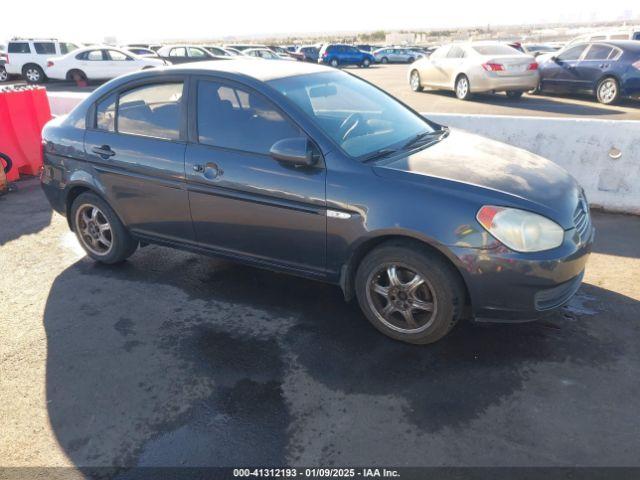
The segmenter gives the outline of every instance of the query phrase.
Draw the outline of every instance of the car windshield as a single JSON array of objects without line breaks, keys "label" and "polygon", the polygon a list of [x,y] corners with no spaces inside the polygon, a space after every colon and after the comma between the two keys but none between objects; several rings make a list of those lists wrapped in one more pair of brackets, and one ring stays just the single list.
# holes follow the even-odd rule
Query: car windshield
[{"label": "car windshield", "polygon": [[479,45],[471,47],[477,52],[482,55],[509,55],[520,54],[521,52],[509,46],[505,45]]},{"label": "car windshield", "polygon": [[433,132],[433,127],[426,121],[386,94],[369,84],[343,72],[326,72],[273,80],[268,83],[292,101],[313,119],[317,125],[350,156],[363,160],[382,150],[399,148],[407,142],[421,134]]}]

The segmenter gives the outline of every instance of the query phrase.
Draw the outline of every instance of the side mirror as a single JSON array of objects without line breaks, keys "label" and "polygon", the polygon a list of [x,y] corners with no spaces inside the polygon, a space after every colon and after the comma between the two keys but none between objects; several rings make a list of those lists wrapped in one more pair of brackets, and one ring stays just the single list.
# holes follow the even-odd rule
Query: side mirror
[{"label": "side mirror", "polygon": [[317,159],[306,137],[298,137],[294,138],[285,138],[274,143],[270,150],[271,157],[278,161],[290,164],[294,166],[311,166],[315,164]]},{"label": "side mirror", "polygon": [[560,61],[558,57],[554,55],[554,56],[551,57],[550,60],[556,63],[560,63]]}]

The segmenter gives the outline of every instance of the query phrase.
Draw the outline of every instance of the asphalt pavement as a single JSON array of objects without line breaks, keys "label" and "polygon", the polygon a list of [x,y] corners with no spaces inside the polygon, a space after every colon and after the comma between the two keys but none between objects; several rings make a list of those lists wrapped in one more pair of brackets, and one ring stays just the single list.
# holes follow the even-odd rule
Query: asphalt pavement
[{"label": "asphalt pavement", "polygon": [[424,348],[391,341],[371,327],[354,303],[344,303],[339,288],[155,246],[143,247],[121,266],[101,266],[87,259],[63,218],[51,211],[35,179],[18,183],[18,191],[0,198],[0,464],[4,466],[117,466],[125,469],[132,466],[345,466],[350,465],[427,466],[640,466],[640,323],[640,217],[595,213],[597,238],[582,288],[568,306],[542,321],[519,325],[474,325],[464,321],[444,340]]}]

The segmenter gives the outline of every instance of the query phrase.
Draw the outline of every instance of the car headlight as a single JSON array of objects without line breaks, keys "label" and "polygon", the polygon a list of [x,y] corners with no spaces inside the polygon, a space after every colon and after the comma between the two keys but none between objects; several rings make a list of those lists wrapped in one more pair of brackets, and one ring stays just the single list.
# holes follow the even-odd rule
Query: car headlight
[{"label": "car headlight", "polygon": [[486,205],[479,210],[476,216],[479,223],[493,236],[509,248],[518,252],[537,252],[556,248],[562,244],[564,236],[564,231],[562,227],[553,221],[543,216],[530,212],[513,208]]}]

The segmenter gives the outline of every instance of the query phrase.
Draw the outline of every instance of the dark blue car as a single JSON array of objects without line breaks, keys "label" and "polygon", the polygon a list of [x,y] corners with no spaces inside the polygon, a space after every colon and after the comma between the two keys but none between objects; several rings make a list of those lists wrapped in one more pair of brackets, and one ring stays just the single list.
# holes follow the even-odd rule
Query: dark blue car
[{"label": "dark blue car", "polygon": [[125,260],[141,245],[152,243],[220,257],[341,286],[346,299],[357,298],[366,317],[385,335],[418,345],[436,341],[448,333],[461,317],[507,321],[530,320],[567,302],[580,286],[594,234],[584,193],[574,179],[558,165],[528,152],[433,123],[373,85],[343,71],[303,62],[259,62],[248,59],[151,69],[118,78],[98,88],[66,117],[58,117],[45,126],[42,186],[53,208],[65,216],[88,256],[107,265]]},{"label": "dark blue car", "polygon": [[541,79],[539,88],[541,92],[564,93],[584,93],[595,95],[598,101],[604,104],[613,104],[624,97],[640,97],[640,41],[630,41],[612,41],[594,42],[575,44],[544,61],[540,63],[539,71]]},{"label": "dark blue car", "polygon": [[318,62],[335,67],[350,65],[355,65],[363,67],[369,67],[375,60],[372,54],[360,50],[354,46],[339,44],[325,44],[321,49],[319,53]]}]

